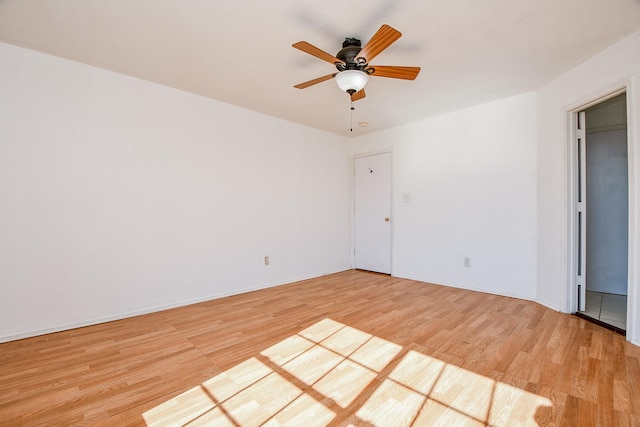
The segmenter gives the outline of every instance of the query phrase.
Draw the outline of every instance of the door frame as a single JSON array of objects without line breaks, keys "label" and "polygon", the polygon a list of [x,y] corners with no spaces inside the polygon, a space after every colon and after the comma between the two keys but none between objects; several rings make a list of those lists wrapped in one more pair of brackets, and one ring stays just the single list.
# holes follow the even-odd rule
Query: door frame
[{"label": "door frame", "polygon": [[[566,121],[568,125],[568,132],[566,144],[567,190],[566,207],[567,211],[566,224],[566,288],[564,310],[569,313],[574,313],[578,311],[577,262],[578,240],[579,234],[577,217],[578,213],[577,201],[578,191],[577,164],[578,160],[577,139],[578,113],[594,105],[607,100],[622,93],[626,93],[627,111],[628,194],[629,209],[628,216],[628,255],[627,264],[628,268],[627,299],[627,340],[632,341],[640,331],[636,330],[636,326],[640,321],[640,306],[636,303],[640,297],[640,266],[635,262],[640,254],[640,186],[637,182],[640,177],[640,150],[637,139],[635,125],[636,116],[637,112],[635,106],[636,95],[633,78],[628,78],[623,81],[600,90],[576,102],[567,108]],[[636,339],[635,344],[640,345]]]},{"label": "door frame", "polygon": [[352,269],[355,269],[355,163],[356,159],[381,154],[389,153],[390,157],[390,243],[390,275],[395,277],[395,252],[394,225],[395,221],[394,178],[394,156],[392,148],[386,148],[369,152],[359,153],[351,156],[350,191],[351,206],[350,225],[351,232],[350,235],[351,239],[350,261]]}]

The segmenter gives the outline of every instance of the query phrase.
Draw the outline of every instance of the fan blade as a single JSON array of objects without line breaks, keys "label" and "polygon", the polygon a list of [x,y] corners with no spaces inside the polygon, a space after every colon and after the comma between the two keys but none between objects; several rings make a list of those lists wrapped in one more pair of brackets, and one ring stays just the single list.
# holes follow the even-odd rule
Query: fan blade
[{"label": "fan blade", "polygon": [[335,73],[324,76],[305,82],[295,85],[294,87],[299,89],[303,89],[308,87],[325,81],[334,78],[337,73]]},{"label": "fan blade", "polygon": [[410,80],[414,80],[417,76],[421,69],[420,67],[394,66],[372,66],[369,68],[373,69],[372,76],[373,76],[402,79]]},{"label": "fan blade", "polygon": [[361,99],[365,98],[366,96],[364,89],[361,89],[361,90],[351,95],[351,101],[354,102]]},{"label": "fan blade", "polygon": [[394,42],[401,37],[401,33],[388,25],[384,24],[380,28],[369,41],[360,51],[356,56],[356,58],[364,58],[368,64],[371,60]]},{"label": "fan blade", "polygon": [[293,47],[318,58],[333,64],[339,63],[343,63],[343,61],[328,53],[316,47],[305,41],[302,41],[295,43],[291,46]]}]

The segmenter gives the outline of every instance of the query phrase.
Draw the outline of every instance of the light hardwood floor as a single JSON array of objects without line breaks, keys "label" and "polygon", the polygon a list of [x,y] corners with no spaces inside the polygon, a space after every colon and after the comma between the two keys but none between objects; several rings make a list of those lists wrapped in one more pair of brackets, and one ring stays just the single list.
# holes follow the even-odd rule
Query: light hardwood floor
[{"label": "light hardwood floor", "polygon": [[348,271],[328,276],[124,320],[12,342],[0,344],[0,425],[289,425],[401,426],[406,425],[495,425],[640,426],[640,349],[626,342],[622,336],[576,317],[559,313],[532,302],[451,288],[359,271]]}]

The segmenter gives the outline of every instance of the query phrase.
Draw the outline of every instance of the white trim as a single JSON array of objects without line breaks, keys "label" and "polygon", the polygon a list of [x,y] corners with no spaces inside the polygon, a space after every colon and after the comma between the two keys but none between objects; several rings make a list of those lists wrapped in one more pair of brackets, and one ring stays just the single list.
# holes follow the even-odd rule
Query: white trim
[{"label": "white trim", "polygon": [[333,272],[322,273],[259,285],[240,289],[236,291],[213,294],[194,299],[173,303],[160,305],[113,315],[97,318],[85,321],[63,324],[47,328],[22,332],[22,333],[4,336],[0,336],[0,343],[8,342],[33,337],[84,327],[105,323],[109,322],[158,312],[175,308],[181,307],[231,296],[274,287],[333,274],[349,270],[341,269]]},{"label": "white trim", "polygon": [[578,114],[581,108],[576,109],[578,110],[569,111],[568,123],[567,168],[567,224],[566,228],[567,234],[567,242],[566,246],[567,252],[567,274],[566,276],[567,284],[562,305],[564,311],[568,313],[576,312],[578,308],[577,293],[577,257],[578,239],[579,233],[577,219],[578,210],[575,202],[577,198],[579,181],[577,177],[578,150],[575,142],[578,136],[577,132]]},{"label": "white trim", "polygon": [[629,261],[628,265],[627,320],[627,340],[640,346],[640,297],[640,267],[639,263],[640,255],[640,139],[640,126],[638,126],[639,108],[638,90],[635,79],[631,77],[627,84],[627,129],[628,145],[629,207],[629,217],[628,232],[629,238],[628,257]]},{"label": "white trim", "polygon": [[560,308],[553,304],[537,298],[529,298],[524,296],[506,292],[500,292],[492,289],[490,290],[472,286],[463,286],[456,284],[446,282],[425,280],[424,278],[420,278],[409,276],[401,275],[399,276],[393,276],[400,278],[433,285],[441,286],[470,291],[471,292],[477,292],[511,298],[526,301],[530,301],[546,307],[554,311],[561,312]]},{"label": "white trim", "polygon": [[629,226],[627,313],[627,340],[638,345],[638,338],[640,319],[640,308],[636,302],[640,294],[640,273],[637,260],[640,255],[640,186],[637,182],[640,178],[640,150],[637,146],[640,140],[637,134],[636,121],[638,116],[637,101],[637,95],[635,89],[635,78],[632,76],[603,88],[573,103],[566,108],[567,113],[566,122],[568,127],[566,144],[567,156],[565,165],[566,169],[566,218],[565,243],[566,289],[561,306],[564,312],[572,313],[577,311],[576,284],[575,280],[577,269],[576,249],[577,243],[577,207],[575,202],[577,195],[577,185],[576,172],[577,150],[574,143],[576,136],[576,122],[578,112],[622,93],[626,93],[627,107],[627,130],[629,201]]},{"label": "white trim", "polygon": [[530,300],[531,301],[537,303],[550,309],[564,314],[569,314],[565,312],[560,307],[556,305],[539,298],[535,298]]}]

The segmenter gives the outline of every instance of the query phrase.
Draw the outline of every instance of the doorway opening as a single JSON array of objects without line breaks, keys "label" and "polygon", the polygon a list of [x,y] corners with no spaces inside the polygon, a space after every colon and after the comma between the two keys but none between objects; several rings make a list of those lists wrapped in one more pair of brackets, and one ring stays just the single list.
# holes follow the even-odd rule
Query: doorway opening
[{"label": "doorway opening", "polygon": [[628,196],[629,190],[626,94],[624,92],[582,110],[577,113],[577,215],[578,236],[577,249],[577,269],[578,315],[624,334],[626,330],[628,283],[629,211]]}]

